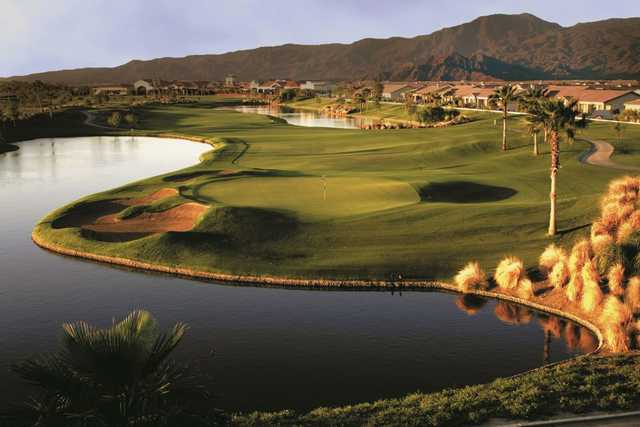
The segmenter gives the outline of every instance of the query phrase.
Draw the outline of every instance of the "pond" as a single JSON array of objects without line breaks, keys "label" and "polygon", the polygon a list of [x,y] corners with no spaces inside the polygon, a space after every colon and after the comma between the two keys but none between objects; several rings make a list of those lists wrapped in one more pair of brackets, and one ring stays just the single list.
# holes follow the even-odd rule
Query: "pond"
[{"label": "pond", "polygon": [[81,196],[193,164],[208,146],[191,142],[127,137],[90,137],[65,139],[41,139],[18,144],[21,150],[0,156],[0,264],[2,271],[0,278],[0,407],[25,396],[26,387],[8,371],[10,364],[36,353],[55,350],[62,322],[81,320],[103,326],[137,308],[149,309],[165,327],[180,320],[191,325],[186,338],[176,355],[179,360],[193,362],[203,375],[214,380],[218,406],[231,410],[292,408],[302,410],[322,405],[335,405],[399,396],[418,390],[428,392],[454,386],[486,382],[590,351],[598,344],[590,332],[571,323],[500,302],[470,299],[443,292],[316,291],[236,286],[188,280],[164,275],[142,273],[53,254],[36,247],[29,238],[34,224],[48,212]]},{"label": "pond", "polygon": [[370,119],[353,117],[332,117],[318,111],[294,109],[280,106],[263,105],[261,106],[243,106],[235,107],[234,109],[241,112],[268,115],[281,118],[287,121],[291,125],[307,127],[321,127],[347,129],[359,129],[374,122]]}]

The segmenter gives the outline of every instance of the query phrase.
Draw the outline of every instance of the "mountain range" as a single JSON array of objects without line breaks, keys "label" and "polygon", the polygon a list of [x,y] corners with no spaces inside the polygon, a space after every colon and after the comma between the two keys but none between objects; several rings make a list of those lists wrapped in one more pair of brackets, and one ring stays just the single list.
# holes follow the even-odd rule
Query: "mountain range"
[{"label": "mountain range", "polygon": [[564,27],[529,14],[484,16],[467,23],[413,38],[363,39],[350,44],[299,45],[290,44],[218,54],[195,55],[178,58],[161,58],[150,60],[134,60],[114,68],[86,68],[46,72],[10,78],[29,81],[37,80],[74,85],[104,83],[123,83],[145,78],[172,80],[220,80],[231,73],[241,80],[284,78],[300,80],[343,80],[366,79],[395,80],[519,80],[542,79],[640,79],[640,18],[612,19]]}]

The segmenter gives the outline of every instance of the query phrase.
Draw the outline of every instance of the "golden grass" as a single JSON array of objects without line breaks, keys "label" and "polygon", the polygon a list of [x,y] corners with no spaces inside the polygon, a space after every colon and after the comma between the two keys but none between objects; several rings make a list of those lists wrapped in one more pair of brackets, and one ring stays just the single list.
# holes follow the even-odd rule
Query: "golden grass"
[{"label": "golden grass", "polygon": [[454,278],[454,281],[460,291],[466,293],[474,289],[488,289],[488,283],[486,273],[481,268],[478,262],[473,262],[469,262],[464,268],[460,270]]},{"label": "golden grass", "polygon": [[594,254],[600,254],[608,250],[614,242],[614,240],[612,236],[608,234],[601,234],[591,238],[591,244]]},{"label": "golden grass", "polygon": [[542,270],[546,272],[550,272],[558,262],[566,262],[567,256],[565,250],[559,247],[552,243],[546,248],[540,256],[539,261],[539,265]]},{"label": "golden grass", "polygon": [[634,224],[628,221],[621,224],[618,228],[616,238],[616,242],[619,244],[625,243],[629,238],[637,229]]},{"label": "golden grass", "polygon": [[629,338],[627,333],[627,329],[632,318],[631,312],[626,305],[621,302],[616,296],[610,295],[605,298],[603,309],[600,319],[603,325],[605,325],[603,333],[605,342],[608,348],[614,352],[625,352],[629,350]]},{"label": "golden grass", "polygon": [[571,275],[574,276],[579,273],[586,262],[591,258],[592,254],[591,245],[589,240],[583,239],[574,245],[572,249],[571,254],[569,258],[569,267]]},{"label": "golden grass", "polygon": [[534,295],[534,286],[531,280],[525,278],[520,280],[517,286],[517,292],[518,296],[524,299],[531,299]]},{"label": "golden grass", "polygon": [[599,284],[599,276],[592,262],[588,260],[581,272],[583,285],[582,293],[580,301],[581,308],[586,312],[590,313],[594,312],[601,303],[603,299],[603,294]]},{"label": "golden grass", "polygon": [[568,300],[572,302],[577,302],[582,294],[583,284],[582,276],[579,272],[574,274],[572,274],[571,278],[566,288],[565,292]]},{"label": "golden grass", "polygon": [[624,276],[625,270],[623,264],[618,263],[611,267],[607,275],[609,290],[610,293],[614,295],[620,296],[624,294]]},{"label": "golden grass", "polygon": [[494,277],[495,280],[498,286],[503,289],[515,289],[517,286],[519,281],[524,278],[524,271],[523,262],[517,258],[512,256],[504,259],[498,264]]},{"label": "golden grass", "polygon": [[635,276],[630,278],[624,293],[624,301],[628,308],[635,314],[640,313],[640,277]]},{"label": "golden grass", "polygon": [[562,261],[557,263],[553,268],[550,273],[548,277],[548,281],[554,288],[559,289],[566,285],[570,278],[570,273],[568,265],[566,261]]}]

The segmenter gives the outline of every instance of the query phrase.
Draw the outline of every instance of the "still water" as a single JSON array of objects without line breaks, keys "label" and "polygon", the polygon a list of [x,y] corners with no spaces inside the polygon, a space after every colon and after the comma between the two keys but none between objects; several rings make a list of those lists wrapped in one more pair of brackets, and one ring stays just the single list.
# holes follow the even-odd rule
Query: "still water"
[{"label": "still water", "polygon": [[322,127],[348,129],[359,129],[367,125],[373,123],[371,119],[352,117],[332,117],[317,111],[293,109],[285,107],[266,105],[261,106],[243,106],[235,107],[234,109],[241,112],[268,115],[279,117],[287,121],[291,125],[307,127]]},{"label": "still water", "polygon": [[44,214],[81,196],[194,164],[207,145],[149,138],[95,137],[64,139],[43,139],[20,143],[20,150],[0,156],[0,409],[25,395],[27,389],[9,371],[10,364],[33,354],[55,350],[62,322],[81,320],[103,326],[137,308],[149,309],[165,327],[182,320],[191,327],[176,357],[182,361],[192,361],[202,374],[213,379],[220,407],[231,410],[307,408],[400,396],[416,390],[435,391],[447,387],[485,382],[499,376],[506,376],[592,350],[597,343],[591,334],[576,325],[510,305],[491,301],[465,300],[455,295],[437,292],[308,291],[228,285],[136,272],[52,254],[36,247],[29,238],[33,226]]}]

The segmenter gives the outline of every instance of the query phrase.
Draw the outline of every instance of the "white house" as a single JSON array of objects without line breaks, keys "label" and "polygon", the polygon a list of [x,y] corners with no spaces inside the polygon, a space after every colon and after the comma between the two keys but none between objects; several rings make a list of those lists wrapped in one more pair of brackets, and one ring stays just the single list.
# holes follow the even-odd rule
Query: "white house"
[{"label": "white house", "polygon": [[631,101],[627,102],[624,104],[625,110],[635,111],[640,113],[640,99],[638,99]]},{"label": "white house", "polygon": [[407,84],[401,83],[389,83],[389,84],[383,84],[382,97],[385,100],[399,102],[404,100],[404,96],[405,94],[414,90],[414,87]]},{"label": "white house", "polygon": [[319,94],[330,94],[336,88],[336,84],[332,82],[322,81],[307,81],[299,86],[301,90],[307,90],[315,92]]},{"label": "white house", "polygon": [[156,92],[157,88],[153,81],[149,79],[143,79],[133,82],[134,92],[139,95],[144,95]]},{"label": "white house", "polygon": [[632,91],[608,90],[584,90],[577,96],[578,102],[578,108],[581,112],[590,114],[596,111],[624,111],[626,103],[640,99],[640,95]]},{"label": "white house", "polygon": [[124,86],[98,86],[91,89],[94,95],[104,94],[109,95],[127,95],[130,87]]}]

